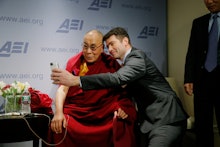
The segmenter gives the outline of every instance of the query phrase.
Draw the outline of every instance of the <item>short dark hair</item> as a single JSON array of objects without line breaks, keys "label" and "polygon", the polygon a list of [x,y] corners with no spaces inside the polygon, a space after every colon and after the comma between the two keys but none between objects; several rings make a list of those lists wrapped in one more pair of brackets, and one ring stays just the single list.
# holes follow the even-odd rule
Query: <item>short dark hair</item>
[{"label": "short dark hair", "polygon": [[127,32],[124,28],[120,27],[116,27],[116,28],[111,29],[108,33],[104,35],[103,40],[104,41],[105,41],[113,35],[117,36],[115,37],[118,38],[121,42],[123,38],[126,37],[128,38],[130,44],[130,38]]}]

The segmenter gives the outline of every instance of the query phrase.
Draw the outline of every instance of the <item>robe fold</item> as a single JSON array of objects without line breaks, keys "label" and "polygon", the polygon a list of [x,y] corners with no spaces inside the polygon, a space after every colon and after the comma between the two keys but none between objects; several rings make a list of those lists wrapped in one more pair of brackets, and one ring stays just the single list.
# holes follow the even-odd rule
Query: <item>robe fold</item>
[{"label": "robe fold", "polygon": [[[57,145],[57,147],[135,147],[134,124],[136,120],[136,111],[132,100],[128,98],[126,91],[120,87],[92,90],[83,91],[80,87],[70,87],[64,104],[64,111],[65,116],[68,121],[67,129],[67,133],[64,140],[61,144]],[[85,75],[110,72],[114,72],[120,68],[120,64],[110,56],[104,53],[102,53],[98,60],[94,63],[87,63],[88,71]],[[78,76],[80,70],[80,66],[83,61],[83,56],[81,52],[75,56],[69,59],[67,63],[66,70]],[[114,115],[114,111],[118,110],[118,108],[122,108],[129,116],[124,120],[118,118]],[[63,133],[59,134],[53,133],[51,131],[53,143],[58,143],[64,137],[65,133],[65,129],[64,128]]]}]

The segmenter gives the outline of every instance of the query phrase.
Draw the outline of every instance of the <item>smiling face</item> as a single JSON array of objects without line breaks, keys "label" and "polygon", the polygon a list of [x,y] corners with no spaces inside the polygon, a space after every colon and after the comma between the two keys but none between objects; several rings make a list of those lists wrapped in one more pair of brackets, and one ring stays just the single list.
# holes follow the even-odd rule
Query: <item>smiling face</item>
[{"label": "smiling face", "polygon": [[103,39],[105,42],[110,54],[116,59],[120,59],[122,62],[124,58],[127,51],[132,48],[131,41],[130,43],[130,38],[127,32],[124,28],[118,27],[116,27],[109,31],[103,38]]},{"label": "smiling face", "polygon": [[84,36],[84,38],[82,46],[82,50],[84,58],[87,61],[85,62],[91,63],[95,62],[99,57],[103,51],[104,50],[103,47],[102,39],[103,37],[102,33],[97,31],[98,30],[93,30],[89,32]]},{"label": "smiling face", "polygon": [[114,35],[110,36],[106,41],[106,45],[109,51],[109,52],[114,58],[122,60],[124,57],[127,50],[126,45],[127,47],[127,40],[125,36],[122,40],[121,38],[121,40]]}]

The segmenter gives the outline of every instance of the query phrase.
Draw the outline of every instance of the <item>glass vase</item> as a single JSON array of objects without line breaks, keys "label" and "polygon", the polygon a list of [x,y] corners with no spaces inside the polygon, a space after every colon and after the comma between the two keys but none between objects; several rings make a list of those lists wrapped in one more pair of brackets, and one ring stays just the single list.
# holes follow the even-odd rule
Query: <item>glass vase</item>
[{"label": "glass vase", "polygon": [[0,97],[0,114],[6,113],[5,112],[5,98],[1,96]]},{"label": "glass vase", "polygon": [[7,95],[5,101],[5,113],[18,112],[22,111],[21,110],[21,95]]}]

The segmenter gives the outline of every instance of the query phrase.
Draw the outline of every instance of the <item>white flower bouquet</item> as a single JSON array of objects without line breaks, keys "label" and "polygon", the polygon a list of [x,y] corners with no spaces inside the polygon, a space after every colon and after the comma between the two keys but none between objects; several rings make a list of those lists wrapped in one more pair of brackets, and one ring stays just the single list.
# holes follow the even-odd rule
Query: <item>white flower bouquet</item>
[{"label": "white flower bouquet", "polygon": [[23,83],[18,81],[16,81],[10,84],[7,84],[2,81],[0,81],[0,97],[1,95],[4,99],[5,97],[5,111],[6,113],[11,112],[19,112],[21,109],[21,97],[24,91],[28,90],[30,88],[30,84],[27,82]]}]

